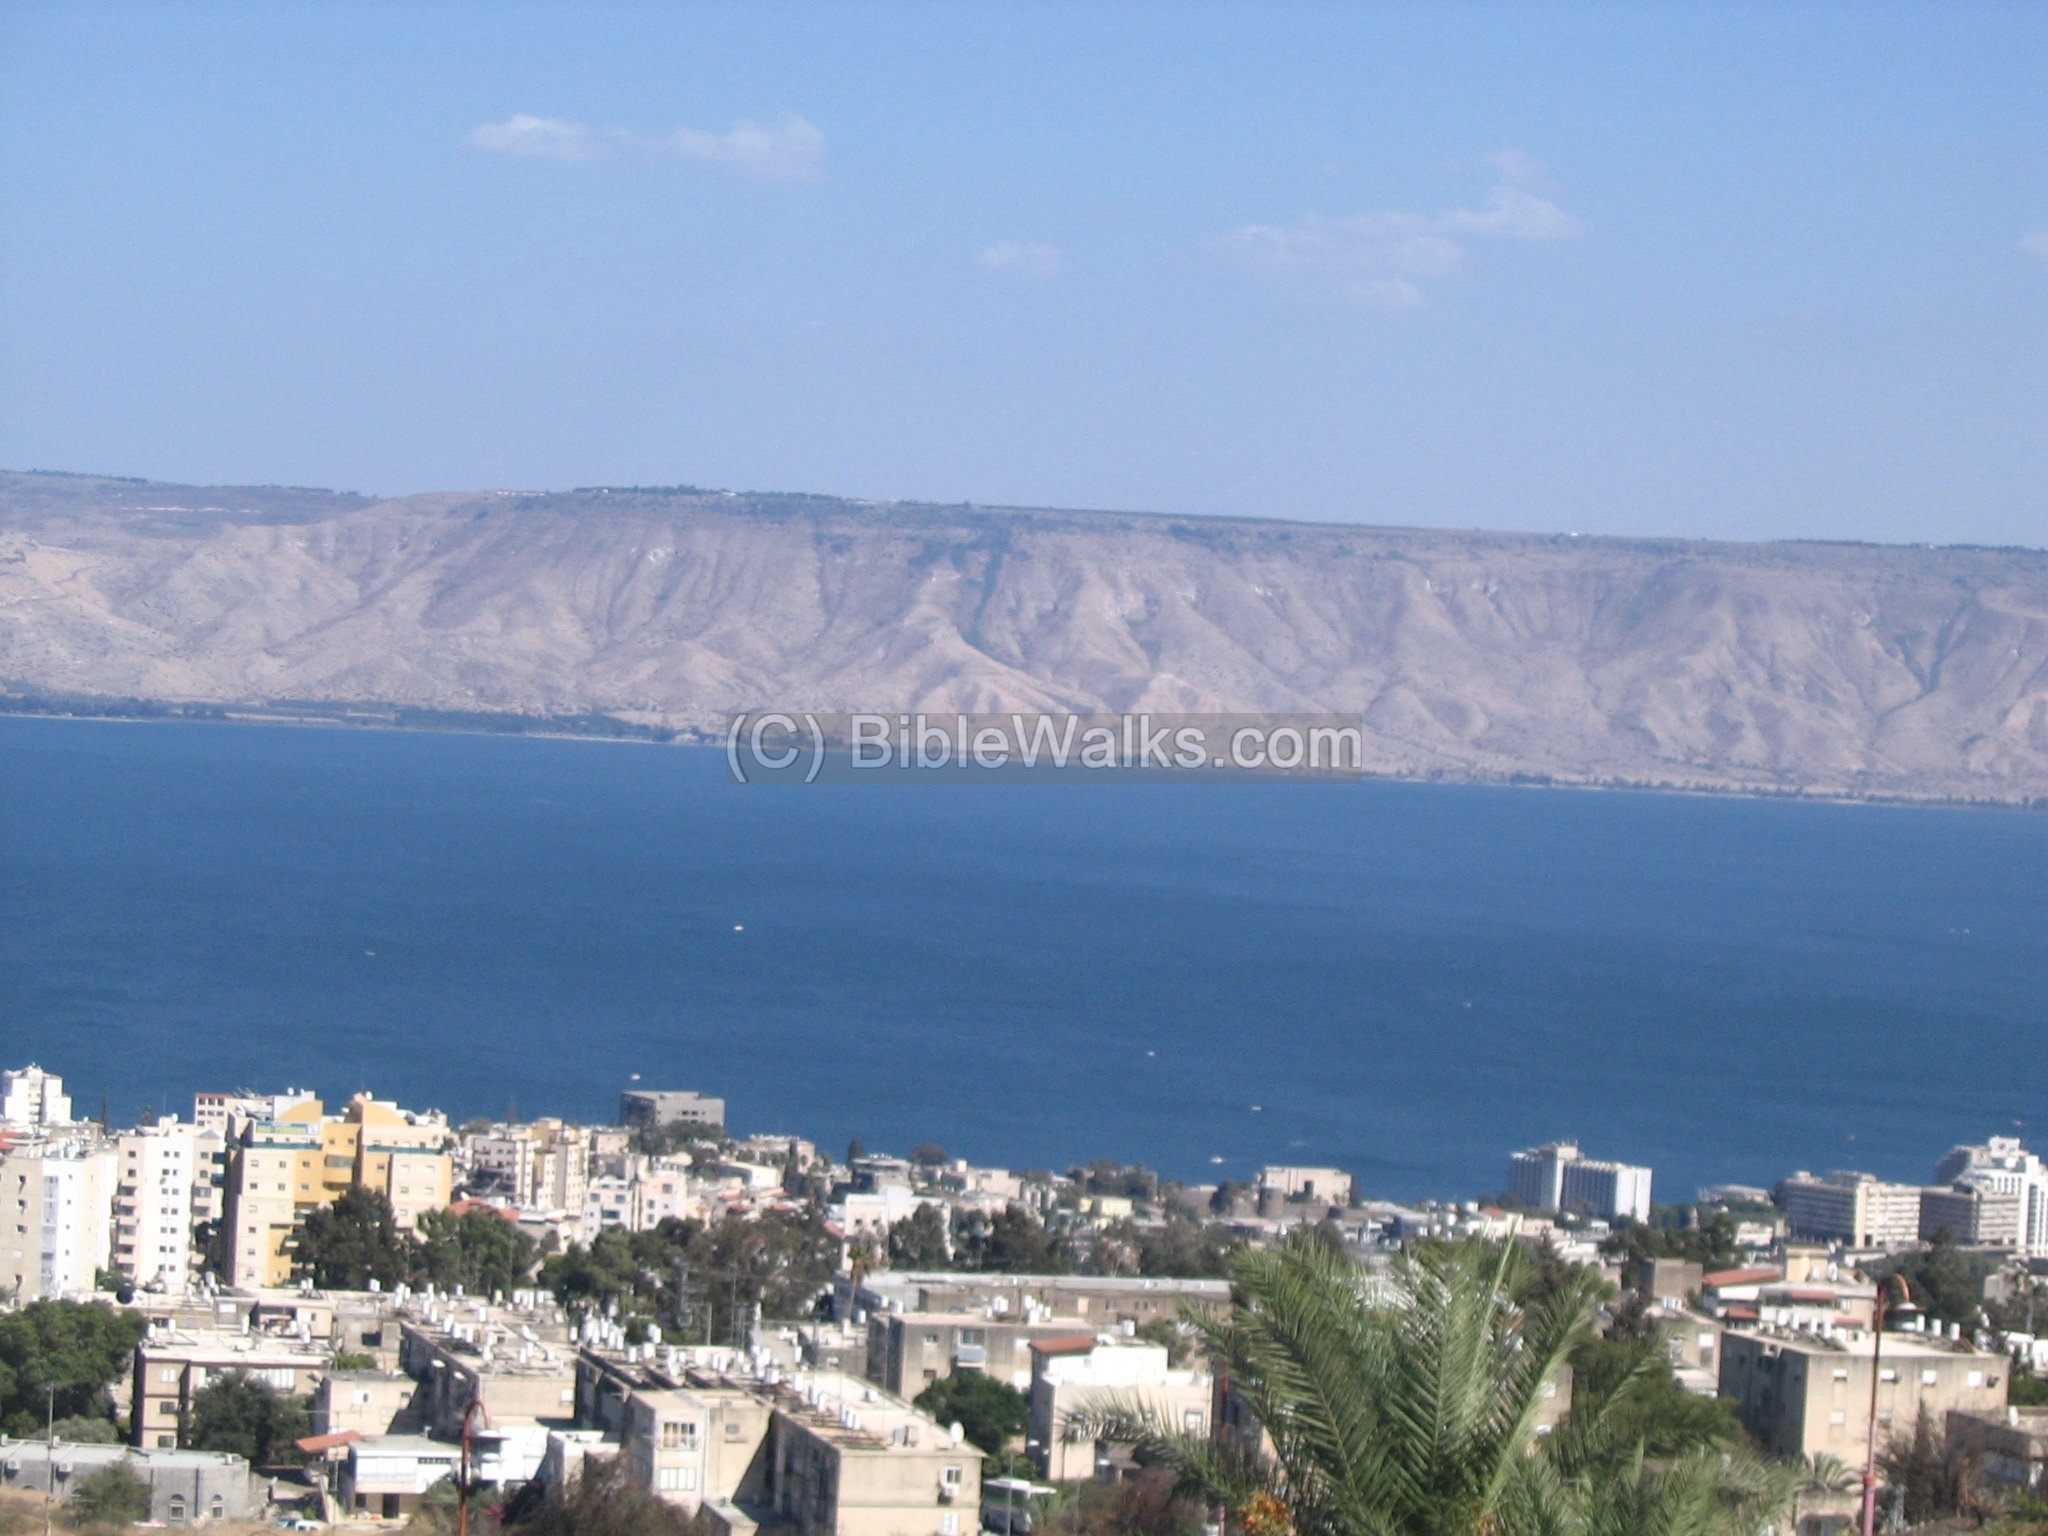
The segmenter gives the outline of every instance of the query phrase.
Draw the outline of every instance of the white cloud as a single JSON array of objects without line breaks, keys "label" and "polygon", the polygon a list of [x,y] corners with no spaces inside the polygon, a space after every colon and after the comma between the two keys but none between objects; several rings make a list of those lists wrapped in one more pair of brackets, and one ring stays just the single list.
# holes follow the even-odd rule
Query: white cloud
[{"label": "white cloud", "polygon": [[1429,302],[1427,283],[1457,273],[1468,261],[1470,241],[1483,239],[1538,241],[1575,238],[1584,233],[1582,224],[1533,188],[1543,184],[1543,167],[1529,156],[1510,149],[1486,158],[1499,174],[1478,209],[1449,209],[1433,214],[1388,211],[1333,218],[1311,215],[1290,226],[1248,225],[1220,238],[1221,251],[1247,267],[1281,277],[1296,277],[1326,283],[1357,304],[1376,309],[1413,309]]},{"label": "white cloud", "polygon": [[980,251],[976,259],[979,265],[990,270],[1011,271],[1033,276],[1048,276],[1057,274],[1064,267],[1064,254],[1058,246],[1043,242],[1005,240],[991,245]]},{"label": "white cloud", "polygon": [[2048,260],[2048,229],[2024,234],[2018,242],[2020,248],[2030,254]]},{"label": "white cloud", "polygon": [[768,124],[743,120],[724,133],[682,127],[664,137],[652,137],[617,128],[596,128],[578,122],[518,114],[501,123],[479,126],[464,141],[480,151],[564,162],[649,162],[678,158],[711,164],[765,181],[810,181],[822,175],[825,143],[823,134],[801,117],[789,116]]}]

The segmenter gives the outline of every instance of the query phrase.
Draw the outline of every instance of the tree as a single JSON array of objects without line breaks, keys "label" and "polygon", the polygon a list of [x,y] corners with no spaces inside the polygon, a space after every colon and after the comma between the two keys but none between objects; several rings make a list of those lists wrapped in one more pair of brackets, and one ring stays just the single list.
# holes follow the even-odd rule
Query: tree
[{"label": "tree", "polygon": [[1027,1398],[1012,1385],[977,1370],[959,1370],[930,1384],[914,1400],[914,1404],[942,1424],[960,1423],[967,1439],[993,1458],[1005,1456],[1009,1440],[1026,1432],[1029,1414]]},{"label": "tree", "polygon": [[680,1507],[633,1485],[623,1456],[586,1456],[572,1486],[565,1491],[547,1490],[508,1509],[508,1530],[523,1536],[689,1536],[696,1527]]},{"label": "tree", "polygon": [[1913,1300],[1934,1320],[1972,1326],[1981,1312],[1982,1285],[1990,1260],[1974,1262],[1957,1248],[1953,1235],[1943,1230],[1928,1247],[1885,1263],[1874,1265],[1867,1271],[1875,1278],[1889,1273],[1904,1276],[1911,1288]]},{"label": "tree", "polygon": [[943,1270],[951,1267],[952,1257],[948,1241],[946,1219],[939,1207],[922,1203],[908,1216],[892,1224],[887,1235],[887,1256],[891,1267],[916,1270]]},{"label": "tree", "polygon": [[1012,1273],[1050,1274],[1067,1272],[1070,1267],[1062,1243],[1048,1232],[1037,1217],[1020,1205],[1010,1204],[995,1216],[988,1229],[986,1245],[981,1255],[981,1267],[989,1270]]},{"label": "tree", "polygon": [[1636,1260],[1659,1258],[1679,1259],[1699,1263],[1707,1273],[1738,1267],[1742,1254],[1735,1241],[1736,1227],[1733,1218],[1725,1211],[1717,1211],[1702,1225],[1691,1227],[1628,1222],[1601,1244],[1602,1252],[1620,1260],[1625,1265]]},{"label": "tree", "polygon": [[310,1434],[310,1418],[302,1402],[286,1396],[244,1372],[234,1371],[215,1377],[194,1394],[185,1436],[186,1448],[228,1452],[243,1456],[254,1467],[280,1465],[295,1459],[294,1441]]},{"label": "tree", "polygon": [[332,1202],[314,1207],[299,1223],[294,1249],[294,1273],[325,1289],[364,1290],[372,1279],[387,1289],[406,1279],[412,1264],[407,1242],[399,1234],[390,1201],[379,1191],[353,1186]]},{"label": "tree", "polygon": [[534,1243],[514,1222],[492,1211],[472,1209],[459,1215],[447,1210],[425,1212],[419,1218],[417,1243],[410,1266],[412,1278],[445,1287],[461,1285],[467,1293],[486,1296],[523,1286],[530,1280],[536,1257]]},{"label": "tree", "polygon": [[909,1154],[909,1160],[914,1164],[926,1169],[939,1168],[948,1161],[945,1148],[937,1143],[919,1143],[912,1147]]},{"label": "tree", "polygon": [[151,1511],[151,1487],[124,1462],[114,1462],[81,1479],[72,1492],[71,1507],[74,1516],[84,1521],[124,1526],[149,1519]]},{"label": "tree", "polygon": [[57,1419],[50,1428],[51,1436],[60,1442],[75,1443],[106,1444],[118,1443],[120,1437],[112,1420],[97,1416],[73,1416]]},{"label": "tree", "polygon": [[1617,1393],[1627,1393],[1626,1399],[1612,1406],[1616,1426],[1626,1430],[1616,1441],[1631,1455],[1637,1445],[1651,1458],[1668,1458],[1702,1450],[1719,1450],[1743,1445],[1745,1436],[1731,1400],[1702,1397],[1685,1389],[1678,1381],[1654,1334],[1584,1339],[1573,1351],[1572,1414],[1603,1416]]},{"label": "tree", "polygon": [[1905,1521],[1913,1527],[1952,1515],[1981,1516],[1988,1511],[1976,1456],[1937,1426],[1924,1406],[1917,1416],[1910,1434],[1895,1435],[1879,1453],[1878,1467],[1886,1483],[1900,1492]]},{"label": "tree", "polygon": [[1574,1415],[1553,1435],[1536,1434],[1545,1392],[1590,1329],[1601,1288],[1584,1271],[1525,1308],[1512,1300],[1523,1260],[1518,1245],[1442,1244],[1404,1255],[1384,1277],[1373,1277],[1328,1242],[1298,1238],[1279,1250],[1242,1252],[1233,1264],[1234,1304],[1228,1317],[1196,1324],[1243,1406],[1271,1438],[1271,1458],[1248,1442],[1185,1434],[1133,1403],[1075,1416],[1063,1429],[1072,1438],[1133,1441],[1135,1458],[1174,1467],[1183,1490],[1229,1506],[1246,1531],[1290,1531],[1299,1536],[1602,1536],[1606,1533],[1718,1536],[1752,1533],[1789,1498],[1789,1479],[1746,1456],[1698,1452],[1653,1465],[1627,1443],[1632,1382],[1617,1387],[1599,1410]]},{"label": "tree", "polygon": [[17,1437],[32,1438],[43,1432],[47,1415],[111,1420],[112,1411],[108,1388],[124,1371],[147,1326],[140,1314],[94,1302],[36,1301],[0,1318],[0,1430]]},{"label": "tree", "polygon": [[1801,1458],[1796,1465],[1797,1473],[1790,1510],[1789,1524],[1795,1536],[1799,1528],[1799,1507],[1802,1500],[1838,1497],[1854,1490],[1860,1485],[1860,1475],[1851,1469],[1838,1457],[1828,1453],[1819,1453]]}]

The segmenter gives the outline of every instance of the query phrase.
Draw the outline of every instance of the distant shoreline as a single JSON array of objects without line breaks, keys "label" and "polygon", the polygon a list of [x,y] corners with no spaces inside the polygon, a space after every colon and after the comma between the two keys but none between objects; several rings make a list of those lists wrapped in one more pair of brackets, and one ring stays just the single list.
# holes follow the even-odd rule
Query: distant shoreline
[{"label": "distant shoreline", "polygon": [[[717,749],[720,741],[700,732],[647,727],[596,712],[567,716],[542,716],[503,712],[441,710],[399,705],[327,705],[315,701],[221,704],[0,693],[0,718],[55,719],[105,723],[172,723],[346,729]],[[1794,786],[1743,786],[1625,779],[1578,780],[1540,774],[1397,774],[1366,772],[1360,782],[1488,788],[1602,792],[1786,801],[1809,804],[2034,813],[2048,812],[2048,797],[1965,797],[1836,790]]]}]

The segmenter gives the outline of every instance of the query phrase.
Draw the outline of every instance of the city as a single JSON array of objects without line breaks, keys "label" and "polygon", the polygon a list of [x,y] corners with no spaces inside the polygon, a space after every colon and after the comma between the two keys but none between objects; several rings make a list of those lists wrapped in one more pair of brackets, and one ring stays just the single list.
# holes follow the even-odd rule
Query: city
[{"label": "city", "polygon": [[[796,1134],[731,1134],[722,1099],[691,1091],[625,1090],[616,1125],[449,1120],[360,1093],[333,1112],[313,1093],[200,1092],[190,1112],[120,1129],[77,1116],[61,1076],[33,1065],[0,1074],[0,1169],[13,1241],[0,1244],[0,1358],[16,1370],[0,1456],[7,1488],[90,1502],[120,1466],[159,1522],[408,1522],[460,1492],[498,1507],[575,1487],[588,1457],[717,1536],[777,1527],[809,1536],[957,1536],[980,1527],[1020,1533],[1060,1489],[1144,1478],[1144,1438],[1112,1427],[1134,1400],[1187,1436],[1223,1441],[1262,1432],[1201,1346],[1233,1309],[1233,1260],[1314,1239],[1370,1277],[1433,1245],[1491,1245],[1600,1282],[1602,1343],[1641,1342],[1667,1392],[1767,1458],[1811,1469],[1798,1532],[1839,1531],[1851,1520],[1869,1455],[1929,1429],[1994,1482],[2029,1490],[2048,1462],[2048,1340],[2033,1330],[2048,1259],[2048,1168],[2014,1136],[1949,1149],[1922,1187],[1851,1171],[1792,1172],[1773,1189],[1720,1185],[1679,1206],[1653,1204],[1651,1169],[1587,1157],[1570,1141],[1510,1153],[1497,1197],[1402,1205],[1369,1198],[1343,1169],[1269,1165],[1252,1182],[1186,1186],[1107,1161],[1058,1173],[974,1166],[936,1146],[835,1156]],[[100,1380],[53,1377],[32,1402],[9,1317],[53,1328],[51,1307],[99,1317]],[[1575,1369],[1544,1384],[1537,1434],[1570,1422]]]}]

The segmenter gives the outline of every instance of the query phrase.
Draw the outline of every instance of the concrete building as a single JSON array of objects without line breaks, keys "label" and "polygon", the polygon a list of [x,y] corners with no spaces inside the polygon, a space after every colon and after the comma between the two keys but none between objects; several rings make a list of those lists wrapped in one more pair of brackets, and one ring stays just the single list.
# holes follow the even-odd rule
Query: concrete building
[{"label": "concrete building", "polygon": [[224,1141],[232,1138],[244,1124],[252,1122],[267,1123],[282,1120],[294,1108],[319,1102],[316,1095],[307,1090],[288,1088],[281,1094],[267,1095],[245,1090],[231,1092],[203,1092],[195,1094],[192,1123],[201,1129],[217,1132]]},{"label": "concrete building", "polygon": [[1930,1238],[1945,1228],[1960,1242],[2010,1249],[2026,1257],[2048,1257],[2048,1169],[2014,1137],[1991,1137],[1984,1145],[1956,1146],[1936,1165],[1936,1180],[1944,1188],[1928,1190],[1923,1203],[1922,1235]]},{"label": "concrete building", "polygon": [[298,1341],[242,1333],[164,1331],[152,1333],[138,1345],[133,1358],[130,1403],[130,1444],[140,1449],[174,1449],[196,1393],[214,1378],[239,1372],[288,1396],[308,1396],[329,1366],[331,1354]]},{"label": "concrete building", "polygon": [[346,1445],[334,1488],[336,1500],[344,1511],[395,1521],[410,1515],[433,1485],[458,1474],[460,1445],[409,1434],[388,1434],[361,1438]]},{"label": "concrete building", "polygon": [[1519,1202],[1539,1210],[1576,1212],[1608,1220],[1625,1217],[1639,1221],[1650,1220],[1652,1172],[1649,1168],[1584,1158],[1577,1144],[1559,1141],[1511,1155],[1509,1171],[1509,1193]]},{"label": "concrete building", "polygon": [[163,1294],[179,1294],[190,1286],[194,1273],[193,1234],[195,1185],[202,1176],[210,1180],[211,1168],[200,1171],[198,1128],[172,1119],[123,1133],[116,1139],[117,1179],[114,1193],[112,1267],[137,1289]]},{"label": "concrete building", "polygon": [[1085,1331],[1106,1331],[1123,1322],[1144,1323],[1158,1318],[1175,1319],[1188,1307],[1205,1316],[1220,1316],[1230,1308],[1230,1284],[1227,1280],[1067,1275],[1054,1276],[942,1271],[883,1270],[870,1272],[857,1281],[844,1271],[834,1279],[833,1306],[835,1320],[846,1321],[882,1313],[981,1312],[992,1318],[1021,1318],[1034,1308],[1040,1315],[1080,1319]]},{"label": "concrete building", "polygon": [[1949,1444],[1972,1456],[1986,1477],[2010,1490],[2036,1492],[2048,1477],[2048,1407],[2008,1407],[2001,1412],[1949,1410],[1945,1423]]},{"label": "concrete building", "polygon": [[1257,1177],[1258,1214],[1265,1217],[1280,1217],[1288,1214],[1290,1208],[1306,1211],[1319,1211],[1334,1207],[1349,1207],[1354,1197],[1354,1179],[1341,1169],[1276,1165],[1260,1168]]},{"label": "concrete building", "polygon": [[38,1129],[72,1125],[71,1100],[64,1092],[62,1078],[32,1064],[22,1069],[0,1072],[0,1121],[10,1125]]},{"label": "concrete building", "polygon": [[1095,1409],[1141,1405],[1178,1431],[1197,1437],[1207,1434],[1214,1384],[1206,1372],[1171,1369],[1167,1348],[1116,1337],[1081,1333],[1033,1341],[1027,1449],[1041,1476],[1058,1483],[1097,1476],[1099,1451],[1095,1443],[1070,1440],[1065,1429],[1071,1415]]},{"label": "concrete building", "polygon": [[705,1536],[748,1536],[771,1527],[795,1536],[968,1536],[978,1529],[981,1453],[900,1399],[869,1382],[834,1372],[799,1372],[776,1380],[731,1372],[741,1363],[728,1352],[586,1346],[579,1358],[579,1398],[586,1427],[617,1434],[622,1458],[634,1483],[688,1510]]},{"label": "concrete building", "polygon": [[[1863,1470],[1872,1390],[1874,1335],[1863,1331],[1831,1337],[1791,1332],[1730,1329],[1721,1338],[1720,1396],[1733,1400],[1744,1425],[1771,1455],[1795,1458],[1828,1452],[1859,1473]],[[1887,1332],[1876,1369],[1879,1444],[1895,1430],[1908,1431],[1923,1409],[1939,1423],[1950,1409],[2003,1414],[2010,1366],[2005,1357],[1956,1342]]]},{"label": "concrete building", "polygon": [[407,1374],[355,1370],[326,1373],[314,1388],[311,1413],[313,1437],[326,1437],[350,1431],[365,1437],[397,1433],[416,1433],[422,1427],[420,1417],[412,1408],[417,1385]]},{"label": "concrete building", "polygon": [[630,1089],[621,1094],[619,1111],[622,1124],[635,1127],[644,1125],[658,1127],[679,1126],[717,1136],[722,1135],[725,1123],[725,1100],[693,1092]]},{"label": "concrete building", "polygon": [[894,1394],[913,1398],[935,1381],[961,1370],[978,1370],[1021,1391],[1029,1388],[1032,1376],[1031,1344],[1039,1339],[1072,1335],[1090,1326],[1076,1315],[1053,1319],[1034,1308],[1019,1316],[994,1316],[986,1311],[956,1312],[878,1313],[869,1320],[866,1378]]},{"label": "concrete building", "polygon": [[109,1266],[113,1248],[113,1212],[117,1161],[113,1147],[86,1138],[38,1139],[15,1145],[0,1155],[0,1292],[17,1301],[84,1296],[96,1289],[99,1272]]},{"label": "concrete building", "polygon": [[301,1216],[352,1188],[372,1189],[387,1196],[400,1228],[410,1230],[425,1211],[446,1208],[453,1194],[449,1130],[441,1116],[412,1113],[359,1093],[339,1115],[326,1115],[319,1100],[308,1098],[289,1105],[275,1121],[242,1120],[229,1145],[223,1216],[227,1282],[237,1286],[277,1286],[292,1277],[291,1237]]},{"label": "concrete building", "polygon": [[1800,1170],[1779,1186],[1792,1237],[1839,1243],[1860,1249],[1913,1245],[1920,1240],[1921,1187],[1887,1183],[1863,1172],[1836,1170],[1821,1178]]},{"label": "concrete building", "polygon": [[115,1444],[57,1442],[53,1455],[44,1441],[0,1438],[0,1488],[39,1492],[53,1488],[59,1500],[68,1500],[82,1482],[110,1465],[124,1465],[150,1488],[150,1520],[163,1525],[182,1526],[262,1519],[265,1501],[264,1486],[242,1457],[226,1453],[169,1449],[140,1450]]},{"label": "concrete building", "polygon": [[576,1418],[576,1357],[565,1326],[551,1302],[526,1308],[444,1299],[411,1306],[401,1324],[401,1370],[418,1385],[411,1409],[427,1434],[442,1438],[459,1437],[464,1414],[473,1401],[483,1400],[497,1424],[552,1421],[566,1426]]}]

